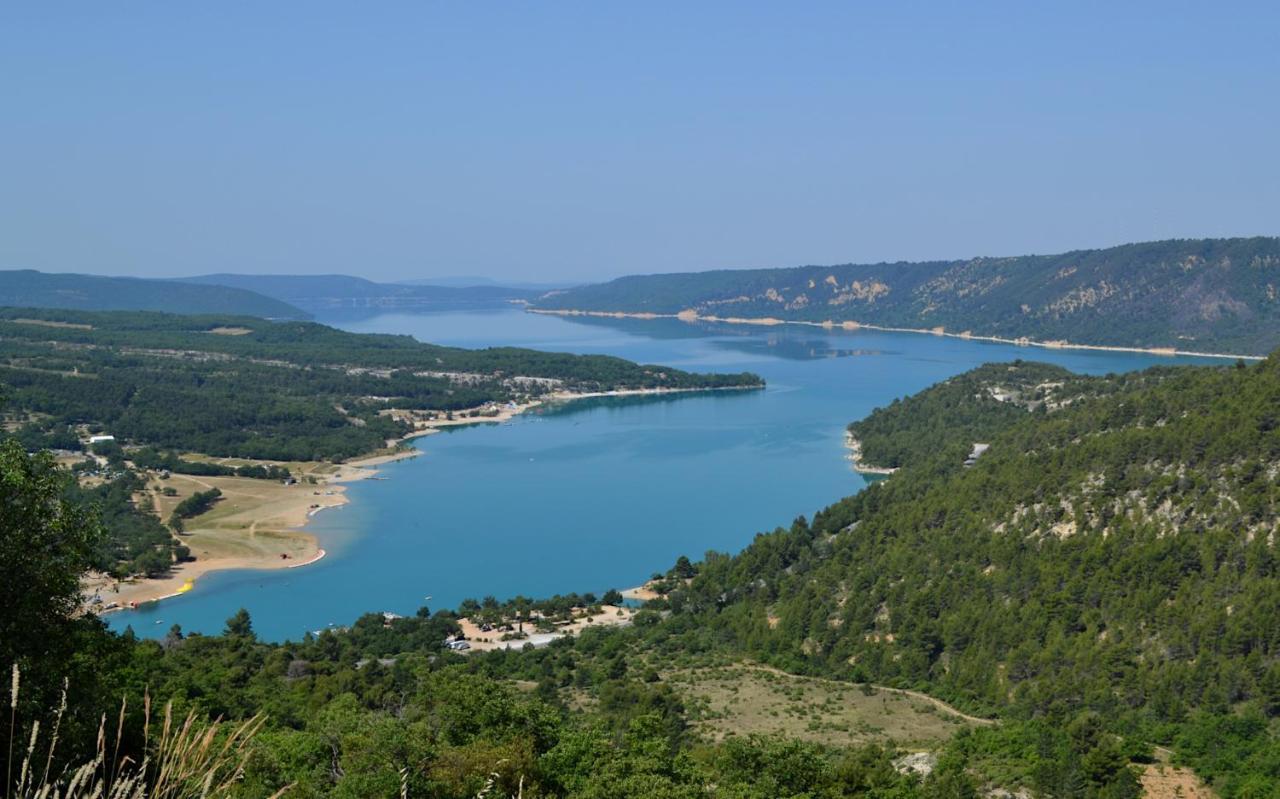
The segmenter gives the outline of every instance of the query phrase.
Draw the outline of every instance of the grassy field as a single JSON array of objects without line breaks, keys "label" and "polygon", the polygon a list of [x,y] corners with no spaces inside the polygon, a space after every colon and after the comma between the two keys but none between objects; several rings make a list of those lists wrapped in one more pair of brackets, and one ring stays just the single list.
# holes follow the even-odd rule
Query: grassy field
[{"label": "grassy field", "polygon": [[315,486],[302,483],[286,486],[278,481],[233,477],[209,477],[175,474],[166,480],[153,482],[152,487],[177,491],[173,497],[158,492],[152,494],[160,519],[167,520],[178,503],[196,492],[216,488],[222,492],[222,497],[209,512],[187,521],[186,532],[179,538],[201,559],[261,559],[288,554],[292,559],[314,555],[314,543],[310,537],[294,529],[305,522],[307,513],[312,504],[333,505],[340,497],[325,493],[334,490],[322,485]]},{"label": "grassy field", "polygon": [[732,735],[780,733],[801,739],[833,745],[890,741],[904,748],[927,748],[949,737],[964,726],[989,722],[965,717],[935,700],[882,688],[790,675],[762,666],[744,663],[727,666],[713,666],[671,671],[661,678],[684,697],[696,730],[709,739],[720,740]]},{"label": "grassy field", "polygon": [[[752,662],[659,669],[660,680],[682,696],[693,731],[707,740],[720,741],[732,736],[779,734],[833,746],[879,742],[910,750],[929,750],[965,727],[994,724],[989,720],[967,716],[939,700],[914,692],[793,675]],[[574,688],[561,693],[570,709],[585,710],[595,701],[584,690]]]}]

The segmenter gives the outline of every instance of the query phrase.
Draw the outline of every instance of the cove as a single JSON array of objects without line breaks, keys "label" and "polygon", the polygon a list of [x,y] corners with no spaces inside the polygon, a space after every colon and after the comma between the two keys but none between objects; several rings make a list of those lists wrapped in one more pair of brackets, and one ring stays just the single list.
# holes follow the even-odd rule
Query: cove
[{"label": "cove", "polygon": [[272,640],[299,639],[308,631],[349,624],[364,612],[454,608],[466,597],[542,596],[629,587],[670,566],[681,553],[698,560],[706,550],[737,552],[757,533],[785,525],[867,485],[845,460],[844,427],[876,407],[982,363],[1022,358],[1053,362],[1082,373],[1119,372],[1159,364],[1224,361],[1130,353],[1034,349],[913,334],[637,320],[553,317],[506,310],[320,318],[351,331],[409,334],[423,341],[464,347],[521,346],[547,350],[605,354],[699,371],[756,371],[768,380],[767,390],[585,400],[537,409],[506,424],[457,428],[414,441],[420,456],[380,467],[380,479],[349,485],[350,505],[318,514],[309,526],[329,555],[315,565],[283,571],[224,571],[204,576],[190,593],[133,611],[105,616],[109,626],[156,638],[177,622],[187,632],[217,633],[237,608],[248,608],[259,636]]}]

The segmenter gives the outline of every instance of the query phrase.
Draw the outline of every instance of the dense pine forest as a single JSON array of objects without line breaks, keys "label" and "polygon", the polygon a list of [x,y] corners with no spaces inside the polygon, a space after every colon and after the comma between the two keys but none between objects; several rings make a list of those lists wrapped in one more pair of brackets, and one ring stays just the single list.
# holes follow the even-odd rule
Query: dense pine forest
[{"label": "dense pine forest", "polygon": [[850,264],[631,276],[605,283],[550,293],[533,302],[538,309],[670,314],[692,311],[704,316],[845,322],[917,329],[945,328],[946,332],[1127,347],[1149,347],[1262,355],[1280,345],[1280,239],[1259,237],[1244,239],[1171,240],[1051,255],[1032,255],[911,263]]},{"label": "dense pine forest", "polygon": [[[1280,700],[1280,560],[1277,555],[1280,364],[1274,357],[1254,366],[1164,369],[1117,377],[1066,379],[1049,366],[988,366],[927,391],[854,426],[869,439],[901,437],[902,447],[881,444],[877,456],[904,466],[894,475],[786,530],[760,537],[739,556],[708,555],[692,582],[671,592],[670,649],[729,646],[789,670],[922,688],[977,712],[1030,721],[1094,718],[1119,736],[1174,747],[1228,796],[1258,795],[1259,786],[1280,786],[1280,744],[1275,737]],[[935,429],[939,418],[960,421],[959,434],[926,451],[913,435]],[[1212,751],[1198,737],[1229,733],[1250,739],[1239,751]],[[991,449],[966,467],[971,433],[984,437]]]},{"label": "dense pine forest", "polygon": [[[246,757],[235,795],[264,796],[286,785],[291,796],[838,797],[965,797],[1013,792],[1046,797],[1137,797],[1139,769],[1159,757],[1190,767],[1226,799],[1280,796],[1280,561],[1277,555],[1280,359],[1253,364],[1155,369],[1132,375],[1086,378],[1030,363],[988,365],[881,410],[853,427],[896,474],[789,527],[760,535],[742,552],[681,560],[651,584],[658,593],[627,627],[591,630],[541,649],[461,655],[442,647],[463,615],[527,618],[533,608],[555,615],[599,603],[591,596],[476,602],[401,619],[371,613],[348,628],[281,645],[257,640],[247,613],[235,616],[222,636],[184,636],[179,628],[157,643],[106,633],[95,619],[72,614],[78,571],[95,556],[99,531],[84,503],[68,500],[52,462],[12,441],[4,447],[3,590],[6,603],[0,657],[22,665],[18,736],[56,707],[64,676],[69,694],[58,759],[77,763],[92,753],[101,716],[128,695],[121,749],[139,756],[144,749],[143,693],[203,720],[268,717]],[[931,748],[932,767],[925,778],[905,767],[910,751],[883,739],[835,745],[747,733],[712,740],[694,723],[707,712],[680,689],[679,671],[744,662],[878,692],[910,688],[951,703],[977,720]],[[965,457],[978,437],[991,448],[967,465]]]}]

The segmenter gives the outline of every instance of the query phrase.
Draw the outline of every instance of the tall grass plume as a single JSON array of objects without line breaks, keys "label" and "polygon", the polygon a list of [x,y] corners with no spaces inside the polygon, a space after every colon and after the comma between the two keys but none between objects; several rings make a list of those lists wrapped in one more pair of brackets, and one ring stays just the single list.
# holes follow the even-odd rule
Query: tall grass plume
[{"label": "tall grass plume", "polygon": [[[6,766],[6,784],[0,794],[9,799],[217,799],[233,796],[252,751],[252,742],[266,720],[260,714],[237,724],[220,720],[201,722],[193,709],[180,721],[174,718],[172,701],[165,705],[158,735],[152,740],[152,705],[150,695],[144,697],[144,753],[140,762],[121,752],[128,702],[123,700],[116,720],[114,741],[109,740],[107,714],[100,717],[95,756],[88,761],[53,774],[62,721],[67,709],[67,687],[64,683],[59,706],[53,718],[47,744],[41,742],[41,721],[33,720],[15,782],[13,744],[22,732],[18,727],[17,710],[20,687],[20,669],[15,665],[12,671],[8,759]],[[271,799],[282,796],[288,786],[273,794]]]}]

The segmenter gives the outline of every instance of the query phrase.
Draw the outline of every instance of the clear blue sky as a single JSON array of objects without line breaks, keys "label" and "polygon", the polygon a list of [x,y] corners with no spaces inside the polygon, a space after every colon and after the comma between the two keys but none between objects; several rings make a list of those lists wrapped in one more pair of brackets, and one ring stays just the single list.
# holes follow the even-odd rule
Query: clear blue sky
[{"label": "clear blue sky", "polygon": [[0,7],[0,267],[162,276],[219,271],[340,272],[384,279],[470,274],[509,280],[597,280],[625,273],[1049,252],[1158,238],[1280,234],[1280,3],[1261,3],[809,3],[31,2]]}]

